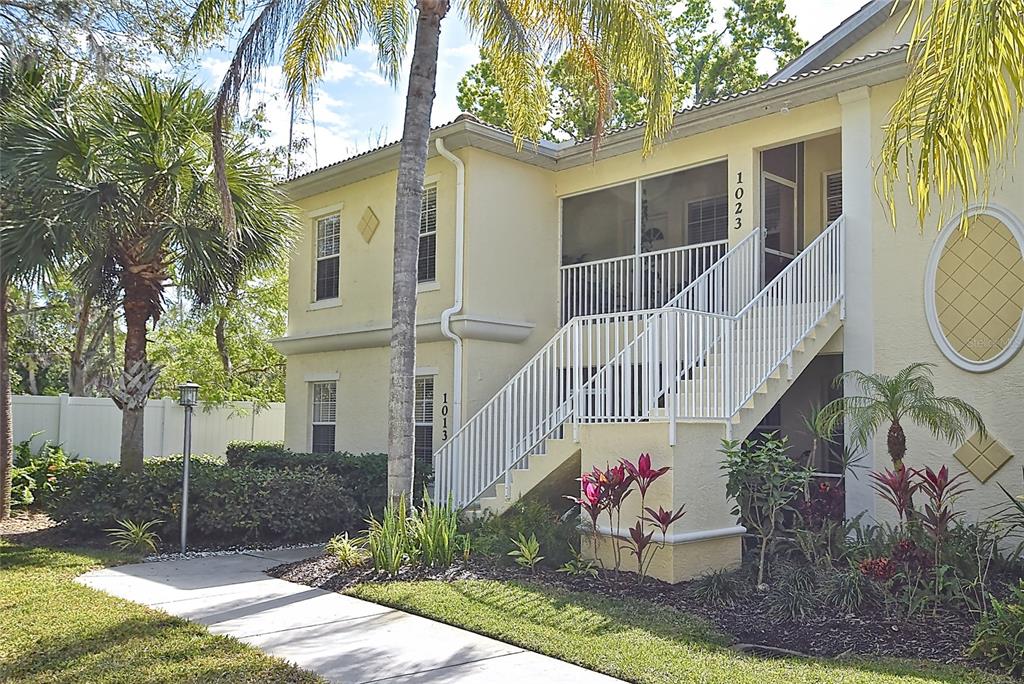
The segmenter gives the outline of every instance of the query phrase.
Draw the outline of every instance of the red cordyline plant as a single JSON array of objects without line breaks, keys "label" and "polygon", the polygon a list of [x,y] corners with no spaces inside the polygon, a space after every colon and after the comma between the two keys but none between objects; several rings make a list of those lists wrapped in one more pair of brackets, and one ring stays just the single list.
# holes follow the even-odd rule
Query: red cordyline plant
[{"label": "red cordyline plant", "polygon": [[942,466],[937,473],[927,466],[924,470],[917,470],[913,473],[919,480],[918,489],[928,497],[924,512],[920,517],[922,525],[934,541],[937,561],[940,547],[953,520],[963,514],[963,511],[954,511],[952,505],[958,497],[970,490],[962,479],[967,472],[950,478],[947,466]]},{"label": "red cordyline plant", "polygon": [[[610,466],[605,470],[595,467],[580,477],[581,493],[579,497],[566,497],[582,507],[590,519],[594,552],[596,557],[600,537],[597,524],[602,511],[607,513],[609,528],[614,534],[621,530],[621,507],[626,498],[630,495],[635,484],[641,495],[641,515],[634,526],[629,529],[629,537],[625,546],[613,545],[614,570],[618,571],[621,566],[621,550],[626,549],[637,558],[639,576],[642,581],[657,549],[652,546],[654,530],[647,532],[645,524],[649,522],[661,527],[663,535],[662,548],[667,542],[667,527],[683,516],[682,506],[676,513],[664,511],[660,506],[657,512],[645,506],[646,495],[652,483],[668,472],[671,467],[652,468],[650,454],[640,454],[636,463],[622,458],[618,466]],[[645,511],[652,517],[644,516]]]},{"label": "red cordyline plant", "polygon": [[581,496],[577,498],[570,496],[565,497],[580,506],[590,519],[591,525],[593,550],[596,559],[599,539],[597,525],[600,514],[607,506],[608,500],[605,494],[605,490],[593,473],[584,473],[578,480],[581,486]]},{"label": "red cordyline plant", "polygon": [[869,474],[874,481],[871,485],[872,489],[894,506],[899,516],[901,523],[909,519],[912,503],[913,495],[921,485],[913,481],[912,474],[907,468],[901,465],[894,472],[887,469],[882,472],[873,472]]}]

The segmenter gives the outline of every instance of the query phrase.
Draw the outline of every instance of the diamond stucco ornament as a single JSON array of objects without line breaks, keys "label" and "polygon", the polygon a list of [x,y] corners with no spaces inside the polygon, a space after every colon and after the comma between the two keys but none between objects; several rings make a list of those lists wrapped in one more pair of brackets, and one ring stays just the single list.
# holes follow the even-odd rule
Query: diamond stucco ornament
[{"label": "diamond stucco ornament", "polygon": [[356,228],[368,244],[370,242],[379,225],[379,220],[369,205],[364,212]]},{"label": "diamond stucco ornament", "polygon": [[981,482],[985,482],[1013,457],[1006,447],[990,435],[982,437],[980,433],[976,433],[955,452],[954,456],[969,472]]}]

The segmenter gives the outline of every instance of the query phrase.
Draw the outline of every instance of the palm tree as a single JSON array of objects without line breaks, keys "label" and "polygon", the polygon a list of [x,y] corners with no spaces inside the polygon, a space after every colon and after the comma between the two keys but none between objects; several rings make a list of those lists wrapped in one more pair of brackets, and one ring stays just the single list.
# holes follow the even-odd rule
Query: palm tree
[{"label": "palm tree", "polygon": [[[11,503],[11,479],[13,464],[13,435],[11,381],[9,357],[9,292],[12,285],[33,286],[43,281],[65,256],[66,241],[47,222],[35,220],[29,213],[28,199],[19,179],[6,173],[6,169],[0,164],[0,521],[9,516]],[[10,111],[31,101],[39,112],[61,106],[61,93],[69,86],[66,74],[45,69],[32,59],[17,59],[8,49],[0,48],[0,162],[13,132],[7,121]],[[17,222],[22,222],[27,229],[20,232],[17,242],[7,239],[13,235],[8,229]]]},{"label": "palm tree", "polygon": [[938,203],[940,223],[953,202],[971,202],[988,198],[991,165],[1004,161],[1015,144],[1024,96],[1024,0],[894,0],[894,12],[906,8],[905,21],[914,21],[909,57],[910,69],[904,88],[892,108],[882,147],[883,189],[891,213],[895,215],[895,193],[908,191],[922,228],[934,200]]},{"label": "palm tree", "polygon": [[[213,149],[218,150],[220,128],[236,112],[240,93],[283,52],[286,87],[292,102],[305,103],[332,59],[344,57],[366,34],[377,44],[379,67],[393,83],[398,78],[410,29],[415,26],[396,188],[389,415],[389,493],[393,498],[411,494],[413,475],[413,421],[416,291],[419,213],[435,88],[441,22],[451,9],[449,0],[415,0],[415,19],[405,0],[269,0],[244,31],[217,96]],[[593,81],[597,112],[595,143],[603,131],[614,82],[633,87],[646,101],[645,153],[671,124],[674,83],[670,46],[650,0],[464,0],[458,6],[469,32],[480,41],[481,56],[490,62],[508,109],[508,120],[517,141],[538,139],[546,116],[548,95],[544,82],[544,61],[560,56],[572,71]],[[203,46],[226,32],[229,23],[246,16],[240,0],[200,0],[185,37],[191,47]],[[232,209],[220,185],[226,229],[233,230]]]},{"label": "palm tree", "polygon": [[932,364],[918,362],[910,365],[898,372],[895,376],[849,371],[836,378],[836,386],[852,380],[865,394],[846,396],[832,401],[820,410],[818,422],[826,434],[833,434],[841,421],[845,420],[848,431],[855,445],[865,447],[880,427],[888,425],[887,450],[896,470],[902,469],[907,448],[903,422],[908,420],[929,430],[933,436],[950,444],[964,441],[975,431],[985,432],[984,422],[979,412],[963,400],[953,396],[937,396],[932,380]]},{"label": "palm tree", "polygon": [[164,85],[153,79],[144,78],[108,87],[88,89],[76,84],[65,106],[43,109],[35,99],[11,112],[3,162],[5,177],[18,179],[28,196],[33,215],[4,227],[4,243],[8,252],[33,254],[33,244],[24,238],[40,222],[53,226],[70,243],[74,257],[73,273],[87,294],[120,303],[126,328],[123,375],[111,395],[122,411],[121,466],[131,470],[142,469],[144,406],[158,372],[147,357],[147,326],[160,320],[166,288],[172,284],[202,307],[224,293],[256,269],[270,266],[288,246],[297,221],[274,182],[262,154],[236,136],[228,137],[225,155],[230,200],[237,216],[237,229],[229,238],[223,228],[212,165],[211,132],[214,114],[212,98],[184,80]]}]

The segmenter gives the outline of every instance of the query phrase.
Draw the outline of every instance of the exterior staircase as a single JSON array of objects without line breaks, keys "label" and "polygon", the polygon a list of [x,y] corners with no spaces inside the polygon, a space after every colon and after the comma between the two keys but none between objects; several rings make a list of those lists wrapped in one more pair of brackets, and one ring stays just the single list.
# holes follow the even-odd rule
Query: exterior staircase
[{"label": "exterior staircase", "polygon": [[761,239],[759,230],[746,237],[660,308],[574,317],[476,414],[434,455],[437,492],[463,507],[474,505],[498,512],[556,474],[578,476],[581,460],[580,425],[667,422],[669,444],[675,445],[680,427],[689,433],[698,430],[716,439],[744,437],[753,429],[842,325],[844,296],[843,242],[844,220],[841,216],[769,283],[761,288]]}]

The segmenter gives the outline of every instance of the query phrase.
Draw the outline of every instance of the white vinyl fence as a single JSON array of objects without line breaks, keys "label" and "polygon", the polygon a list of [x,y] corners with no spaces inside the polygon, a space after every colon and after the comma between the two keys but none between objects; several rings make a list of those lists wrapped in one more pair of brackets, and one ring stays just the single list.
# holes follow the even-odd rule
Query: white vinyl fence
[{"label": "white vinyl fence", "polygon": [[[16,395],[13,399],[13,423],[15,444],[28,439],[35,433],[40,433],[32,443],[33,451],[45,440],[61,444],[67,453],[98,462],[117,462],[120,448],[121,413],[110,398]],[[192,452],[224,457],[227,442],[237,440],[259,440],[282,441],[284,436],[285,403],[274,403],[256,413],[251,402],[232,402],[223,406],[204,411],[202,403],[194,410],[192,425]],[[145,410],[144,456],[153,457],[182,453],[184,410],[173,398],[149,400]]]}]

